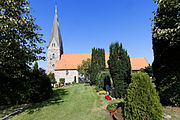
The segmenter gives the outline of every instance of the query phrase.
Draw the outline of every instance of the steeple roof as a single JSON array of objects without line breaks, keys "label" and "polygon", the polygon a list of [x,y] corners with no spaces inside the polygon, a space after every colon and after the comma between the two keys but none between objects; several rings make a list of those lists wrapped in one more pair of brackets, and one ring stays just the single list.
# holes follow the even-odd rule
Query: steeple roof
[{"label": "steeple roof", "polygon": [[53,23],[53,27],[51,31],[50,42],[49,40],[48,49],[53,39],[57,42],[56,43],[60,50],[61,54],[63,54],[63,47],[61,33],[60,32],[58,19],[57,14],[57,6],[55,9],[55,14]]}]

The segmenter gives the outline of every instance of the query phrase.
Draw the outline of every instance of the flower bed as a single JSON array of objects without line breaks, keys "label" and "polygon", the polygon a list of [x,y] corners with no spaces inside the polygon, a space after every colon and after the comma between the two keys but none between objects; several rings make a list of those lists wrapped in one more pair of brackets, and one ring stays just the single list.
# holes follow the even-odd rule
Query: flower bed
[{"label": "flower bed", "polygon": [[124,104],[125,103],[119,102],[115,103],[112,103],[108,105],[106,109],[110,112],[111,116],[116,120],[124,120],[123,116],[124,118],[123,114]]}]

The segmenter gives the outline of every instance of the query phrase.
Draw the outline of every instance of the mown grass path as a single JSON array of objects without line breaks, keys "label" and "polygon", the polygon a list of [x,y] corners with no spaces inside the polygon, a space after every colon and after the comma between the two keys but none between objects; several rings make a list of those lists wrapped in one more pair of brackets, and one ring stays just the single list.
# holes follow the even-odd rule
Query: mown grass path
[{"label": "mown grass path", "polygon": [[98,96],[93,87],[87,85],[81,84],[79,85],[74,85],[65,87],[60,89],[56,89],[54,94],[50,100],[39,103],[34,104],[29,108],[23,112],[11,118],[13,120],[110,120],[110,116],[109,115],[105,110],[105,106],[103,102],[103,98],[99,96]]}]

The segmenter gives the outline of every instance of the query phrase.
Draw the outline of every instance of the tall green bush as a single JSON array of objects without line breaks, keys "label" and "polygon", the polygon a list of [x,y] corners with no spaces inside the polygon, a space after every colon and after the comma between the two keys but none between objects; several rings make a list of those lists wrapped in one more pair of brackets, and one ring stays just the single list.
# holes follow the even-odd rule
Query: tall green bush
[{"label": "tall green bush", "polygon": [[96,85],[96,77],[98,73],[99,72],[103,70],[105,70],[105,50],[103,49],[97,48],[99,49],[94,48],[92,49],[91,60],[91,64],[89,69],[90,77],[90,84],[92,85]]},{"label": "tall green bush", "polygon": [[147,73],[137,72],[139,73],[134,73],[132,77],[132,83],[129,85],[128,92],[125,98],[125,105],[124,109],[125,117],[126,120],[141,120],[145,119],[150,120],[162,120],[162,105],[161,105],[159,97],[156,91],[155,86],[152,82],[150,78]]},{"label": "tall green bush", "polygon": [[119,44],[117,41],[115,44],[111,44],[110,47],[110,54],[109,61],[108,61],[110,73],[112,78],[115,89],[115,96],[116,98],[120,98],[125,96],[127,87],[131,80],[131,68],[130,59],[128,55],[126,50],[122,48],[122,42],[119,46]]}]

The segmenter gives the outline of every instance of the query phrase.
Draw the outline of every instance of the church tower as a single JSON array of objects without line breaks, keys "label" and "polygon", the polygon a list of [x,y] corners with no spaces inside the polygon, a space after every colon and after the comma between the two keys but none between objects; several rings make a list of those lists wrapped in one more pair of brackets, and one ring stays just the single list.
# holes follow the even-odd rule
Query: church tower
[{"label": "church tower", "polygon": [[51,33],[50,39],[47,50],[47,71],[48,75],[51,71],[51,73],[54,73],[54,69],[57,61],[60,60],[62,53],[63,55],[63,50],[62,39],[59,27],[59,24],[57,16],[57,5],[55,9],[55,14],[53,23],[53,27]]}]

